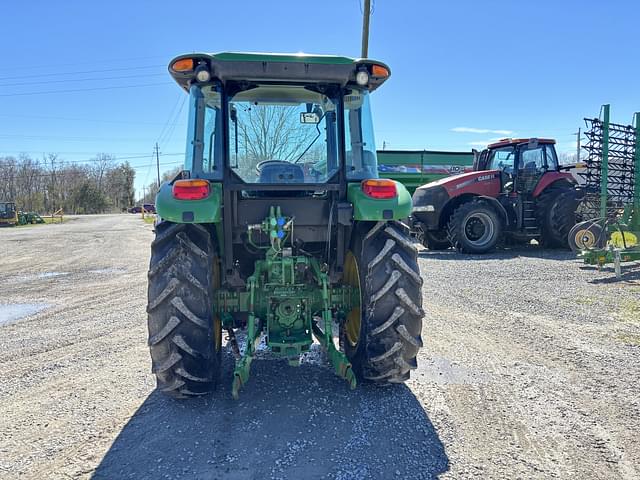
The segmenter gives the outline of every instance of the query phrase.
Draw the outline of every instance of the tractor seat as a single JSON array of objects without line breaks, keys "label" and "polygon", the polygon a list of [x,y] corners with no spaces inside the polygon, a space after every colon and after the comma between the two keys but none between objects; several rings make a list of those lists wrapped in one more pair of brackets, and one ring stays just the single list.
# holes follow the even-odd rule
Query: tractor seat
[{"label": "tractor seat", "polygon": [[290,162],[278,160],[268,160],[258,163],[256,168],[259,178],[259,183],[304,183],[304,171],[301,165],[295,164]]},{"label": "tractor seat", "polygon": [[[302,166],[291,162],[278,160],[266,160],[257,164],[256,168],[259,179],[257,183],[270,184],[278,184],[305,183],[305,179],[304,170]],[[256,192],[257,196],[264,197],[296,197],[307,196],[309,192],[301,191],[281,191],[277,192]]]}]

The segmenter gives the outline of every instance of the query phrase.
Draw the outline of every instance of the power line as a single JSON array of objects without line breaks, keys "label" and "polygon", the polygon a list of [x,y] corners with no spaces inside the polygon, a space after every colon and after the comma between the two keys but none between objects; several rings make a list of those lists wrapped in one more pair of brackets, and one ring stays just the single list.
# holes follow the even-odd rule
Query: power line
[{"label": "power line", "polygon": [[[162,139],[166,132],[168,133],[171,129],[171,136],[176,123],[184,105],[186,97],[182,97],[182,102],[178,111],[174,114],[179,103],[181,97],[179,96],[173,106],[166,121],[163,126],[157,139],[155,145],[155,151],[158,152],[158,144]],[[144,184],[147,184],[149,177],[151,173],[151,168],[149,168],[146,173]],[[158,168],[158,184],[160,184],[159,173],[159,165]],[[172,126],[167,129],[167,126],[171,124],[172,122]],[[156,157],[156,161],[159,162],[157,155]],[[173,116],[173,122],[171,121]],[[168,138],[171,139],[170,135]]]},{"label": "power line", "polygon": [[157,169],[157,177],[158,185],[160,185],[160,169],[159,156],[160,154],[158,144],[156,141],[155,148],[156,163]]},{"label": "power line", "polygon": [[[113,63],[117,63],[121,64],[125,62],[128,62],[144,60],[167,59],[167,56],[140,56],[138,57],[128,57],[106,58],[100,57],[99,61],[79,62],[68,63],[42,64],[38,63],[37,65],[29,66],[30,65],[20,66],[20,71],[33,70],[39,70],[48,69],[54,67],[82,66],[85,65],[101,65]],[[5,63],[14,65],[24,61],[24,58],[15,59],[17,58],[12,59],[4,58]],[[9,68],[0,68],[0,71],[10,71],[15,72],[15,67]]]},{"label": "power line", "polygon": [[[0,87],[20,86],[39,85],[48,85],[54,83],[69,83],[70,79],[65,79],[61,80],[49,80],[45,81],[25,82],[20,82],[5,84],[0,84]],[[76,82],[81,82],[109,80],[125,79],[134,78],[141,78],[141,75],[127,75],[123,76],[102,77],[94,78],[84,78],[80,79],[74,78],[73,81]],[[144,75],[145,79],[151,76],[161,76],[166,77],[166,73],[153,73]]]},{"label": "power line", "polygon": [[175,111],[179,104],[182,97],[182,93],[180,95],[176,97],[176,101],[173,105],[168,116],[166,121],[165,121],[158,137],[156,140],[158,143],[163,136],[165,132],[165,130],[170,123],[174,115]]},{"label": "power line", "polygon": [[49,140],[72,141],[77,141],[81,142],[90,141],[100,141],[111,142],[115,141],[126,142],[148,142],[148,139],[143,139],[139,137],[128,137],[130,138],[122,137],[70,137],[50,135],[35,135],[13,134],[0,134],[0,138],[4,138],[8,139],[15,138],[28,139],[35,140],[40,139]]},{"label": "power line", "polygon": [[[75,160],[69,160],[59,159],[60,165],[69,164],[79,164],[97,162],[102,161],[102,159],[94,158],[93,159]],[[118,162],[122,160],[138,159],[143,158],[147,158],[150,156],[147,154],[143,155],[121,157],[114,155],[114,161]],[[169,153],[167,154],[162,154],[165,156],[181,156],[185,153]],[[4,157],[4,159],[0,158],[0,166],[4,163],[10,163],[5,159],[8,157]],[[35,159],[31,159],[38,162],[39,165],[39,160]],[[156,163],[150,164],[152,167]]]},{"label": "power line", "polygon": [[170,141],[175,131],[175,129],[178,123],[178,120],[180,116],[187,98],[188,97],[184,96],[181,103],[180,107],[175,116],[172,123],[166,133],[164,139],[160,140],[163,146]]},{"label": "power line", "polygon": [[[0,157],[5,156],[13,156],[10,154],[43,154],[52,153],[56,154],[79,155],[92,155],[96,154],[96,151],[61,151],[55,150],[51,152],[47,152],[41,149],[39,150],[3,150],[4,153],[0,153]],[[123,155],[139,155],[140,158],[149,156],[147,153],[141,152],[120,152],[116,153],[109,153],[114,156]],[[174,155],[172,154],[166,154],[169,155]]]},{"label": "power line", "polygon": [[18,93],[0,94],[0,97],[32,96],[37,95],[49,94],[70,93],[80,92],[97,91],[107,90],[122,89],[144,87],[165,85],[174,84],[171,82],[164,82],[160,83],[141,84],[122,86],[103,87],[99,87],[80,89],[57,90],[49,91],[42,91],[28,92]]},{"label": "power line", "polygon": [[164,123],[160,122],[127,121],[119,120],[106,120],[91,118],[67,117],[40,115],[31,115],[9,114],[0,114],[0,117],[2,117],[32,119],[44,119],[61,120],[70,121],[87,122],[104,123],[117,124],[140,125],[146,125],[153,126],[166,125],[167,122]]},{"label": "power line", "polygon": [[[148,184],[149,177],[151,173],[153,164],[150,164],[147,170],[144,182],[143,183],[144,185]],[[150,157],[153,158],[153,157],[154,156]]]},{"label": "power line", "polygon": [[[126,67],[107,69],[90,70],[80,71],[63,72],[49,73],[40,73],[37,75],[39,78],[46,77],[64,76],[84,74],[99,73],[103,73],[119,71],[124,71],[141,70],[153,68],[158,68],[167,66],[162,64],[163,65],[153,65],[130,67]],[[24,78],[24,73],[23,75],[7,77],[0,77],[0,80],[16,80]]]}]

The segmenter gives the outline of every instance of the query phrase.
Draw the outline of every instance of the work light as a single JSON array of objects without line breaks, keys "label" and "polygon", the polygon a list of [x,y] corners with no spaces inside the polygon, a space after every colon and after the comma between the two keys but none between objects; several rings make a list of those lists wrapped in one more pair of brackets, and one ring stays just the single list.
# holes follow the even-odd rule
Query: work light
[{"label": "work light", "polygon": [[207,68],[206,64],[202,63],[201,62],[196,69],[195,74],[196,80],[201,83],[203,83],[207,82],[211,79],[211,75],[208,69]]},{"label": "work light", "polygon": [[368,84],[369,79],[369,75],[367,71],[363,70],[357,72],[356,77],[356,81],[358,85],[364,86]]}]

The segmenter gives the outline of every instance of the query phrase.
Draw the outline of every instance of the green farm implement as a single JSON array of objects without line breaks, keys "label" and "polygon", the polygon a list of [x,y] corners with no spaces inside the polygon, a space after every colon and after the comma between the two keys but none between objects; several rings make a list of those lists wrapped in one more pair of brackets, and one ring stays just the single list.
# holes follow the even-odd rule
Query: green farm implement
[{"label": "green farm implement", "polygon": [[412,195],[417,188],[429,183],[449,176],[471,171],[473,167],[474,155],[472,151],[464,152],[417,150],[378,150],[377,154],[379,175],[402,183]]},{"label": "green farm implement", "polygon": [[324,350],[333,370],[353,389],[358,382],[395,383],[407,380],[422,342],[422,296],[416,249],[402,220],[411,215],[411,195],[399,181],[379,178],[369,97],[390,75],[389,67],[378,61],[332,56],[239,53],[197,54],[179,56],[168,65],[171,76],[189,96],[187,151],[183,171],[161,187],[156,198],[158,221],[151,251],[147,309],[152,366],[159,390],[178,398],[208,394],[219,384],[221,373],[223,330],[235,359],[231,392],[235,399],[249,380],[251,363],[263,348],[295,366],[316,341]]},{"label": "green farm implement", "polygon": [[33,212],[23,212],[21,211],[17,213],[18,225],[37,224],[44,224],[45,220],[37,213]]},{"label": "green farm implement", "polygon": [[585,148],[589,154],[584,172],[580,173],[584,178],[586,195],[579,212],[584,220],[572,229],[569,235],[569,241],[571,246],[587,264],[602,266],[608,263],[614,263],[616,275],[620,276],[620,262],[640,260],[640,113],[634,114],[633,125],[614,124],[610,122],[610,105],[603,105],[600,118],[585,119],[589,130],[587,134],[588,142]]}]

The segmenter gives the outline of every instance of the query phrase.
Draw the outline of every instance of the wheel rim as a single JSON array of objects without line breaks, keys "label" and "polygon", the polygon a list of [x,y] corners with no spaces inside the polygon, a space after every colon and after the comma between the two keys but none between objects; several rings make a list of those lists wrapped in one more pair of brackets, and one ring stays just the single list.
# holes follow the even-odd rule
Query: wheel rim
[{"label": "wheel rim", "polygon": [[583,228],[575,232],[574,239],[575,243],[579,249],[590,249],[596,247],[597,239],[595,233],[591,230],[591,226],[586,228]]},{"label": "wheel rim", "polygon": [[463,233],[467,241],[471,244],[477,247],[482,247],[488,244],[494,236],[495,228],[492,220],[490,216],[483,212],[475,212],[467,217],[464,223]]},{"label": "wheel rim", "polygon": [[360,338],[361,326],[361,307],[360,280],[358,266],[355,257],[349,250],[346,255],[344,270],[344,283],[356,288],[358,292],[357,299],[357,304],[347,315],[344,328],[346,339],[352,347],[356,347]]}]

